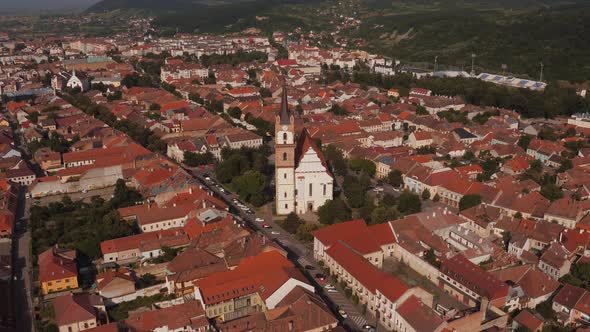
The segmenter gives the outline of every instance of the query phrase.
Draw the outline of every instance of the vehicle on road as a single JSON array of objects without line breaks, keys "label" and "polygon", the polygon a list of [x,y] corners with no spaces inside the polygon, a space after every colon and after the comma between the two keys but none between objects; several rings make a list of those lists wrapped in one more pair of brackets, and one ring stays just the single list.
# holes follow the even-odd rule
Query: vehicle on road
[{"label": "vehicle on road", "polygon": [[324,286],[324,288],[329,289],[335,289],[335,286],[334,286],[330,284],[326,284],[328,285]]},{"label": "vehicle on road", "polygon": [[[338,292],[337,290],[333,288],[330,288],[326,290],[327,292],[332,293],[338,293]],[[345,316],[344,318],[346,318]]]},{"label": "vehicle on road", "polygon": [[369,324],[365,324],[363,327],[364,330],[369,331],[376,331],[376,328],[373,326]]},{"label": "vehicle on road", "polygon": [[266,223],[264,223],[263,222],[262,227],[268,229],[273,228],[271,226]]},{"label": "vehicle on road", "polygon": [[280,235],[280,232],[274,231],[272,231],[271,234],[274,235]]},{"label": "vehicle on road", "polygon": [[259,217],[258,217],[254,219],[256,220],[255,221],[260,223],[264,222],[264,219]]},{"label": "vehicle on road", "polygon": [[340,316],[346,319],[347,318],[347,314],[345,310],[341,309],[339,309],[338,312]]}]

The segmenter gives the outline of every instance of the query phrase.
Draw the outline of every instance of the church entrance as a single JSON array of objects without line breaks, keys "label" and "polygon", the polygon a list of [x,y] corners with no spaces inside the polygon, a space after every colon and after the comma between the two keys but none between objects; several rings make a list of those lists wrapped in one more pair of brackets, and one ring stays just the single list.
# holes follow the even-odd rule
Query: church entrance
[{"label": "church entrance", "polygon": [[309,212],[313,211],[313,202],[308,202],[307,205],[307,211],[309,211]]}]

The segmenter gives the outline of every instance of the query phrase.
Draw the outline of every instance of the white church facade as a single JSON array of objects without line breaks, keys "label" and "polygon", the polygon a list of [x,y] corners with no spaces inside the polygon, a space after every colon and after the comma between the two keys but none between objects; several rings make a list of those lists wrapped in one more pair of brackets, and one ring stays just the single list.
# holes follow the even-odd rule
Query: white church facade
[{"label": "white church facade", "polygon": [[288,108],[286,88],[283,92],[281,109],[276,118],[275,129],[275,179],[276,195],[275,202],[277,215],[284,215],[294,212],[298,214],[303,214],[309,211],[315,211],[327,201],[333,199],[333,178],[328,169],[327,164],[320,150],[313,141],[305,129],[296,137],[294,118]]}]

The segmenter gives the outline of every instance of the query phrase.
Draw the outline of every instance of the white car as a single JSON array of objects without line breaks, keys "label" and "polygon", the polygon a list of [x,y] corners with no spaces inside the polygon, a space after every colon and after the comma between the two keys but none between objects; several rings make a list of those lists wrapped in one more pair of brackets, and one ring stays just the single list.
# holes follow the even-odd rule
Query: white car
[{"label": "white car", "polygon": [[[337,293],[338,291],[334,289],[327,289],[327,292],[332,293]],[[345,318],[347,317],[342,316]]]},{"label": "white car", "polygon": [[280,232],[274,231],[272,231],[271,234],[274,235],[280,235]]},{"label": "white car", "polygon": [[258,217],[254,219],[256,220],[255,221],[260,223],[265,221],[263,220],[265,219]]},{"label": "white car", "polygon": [[329,284],[324,287],[327,289],[335,289],[335,287],[333,285]]}]

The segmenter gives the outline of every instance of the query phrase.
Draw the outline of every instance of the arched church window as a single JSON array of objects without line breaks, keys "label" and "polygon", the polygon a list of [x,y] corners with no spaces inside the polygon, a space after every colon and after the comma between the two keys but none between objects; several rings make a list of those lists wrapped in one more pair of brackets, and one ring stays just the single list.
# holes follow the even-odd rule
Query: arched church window
[{"label": "arched church window", "polygon": [[287,159],[287,154],[285,151],[283,154],[283,161],[286,161]]}]

